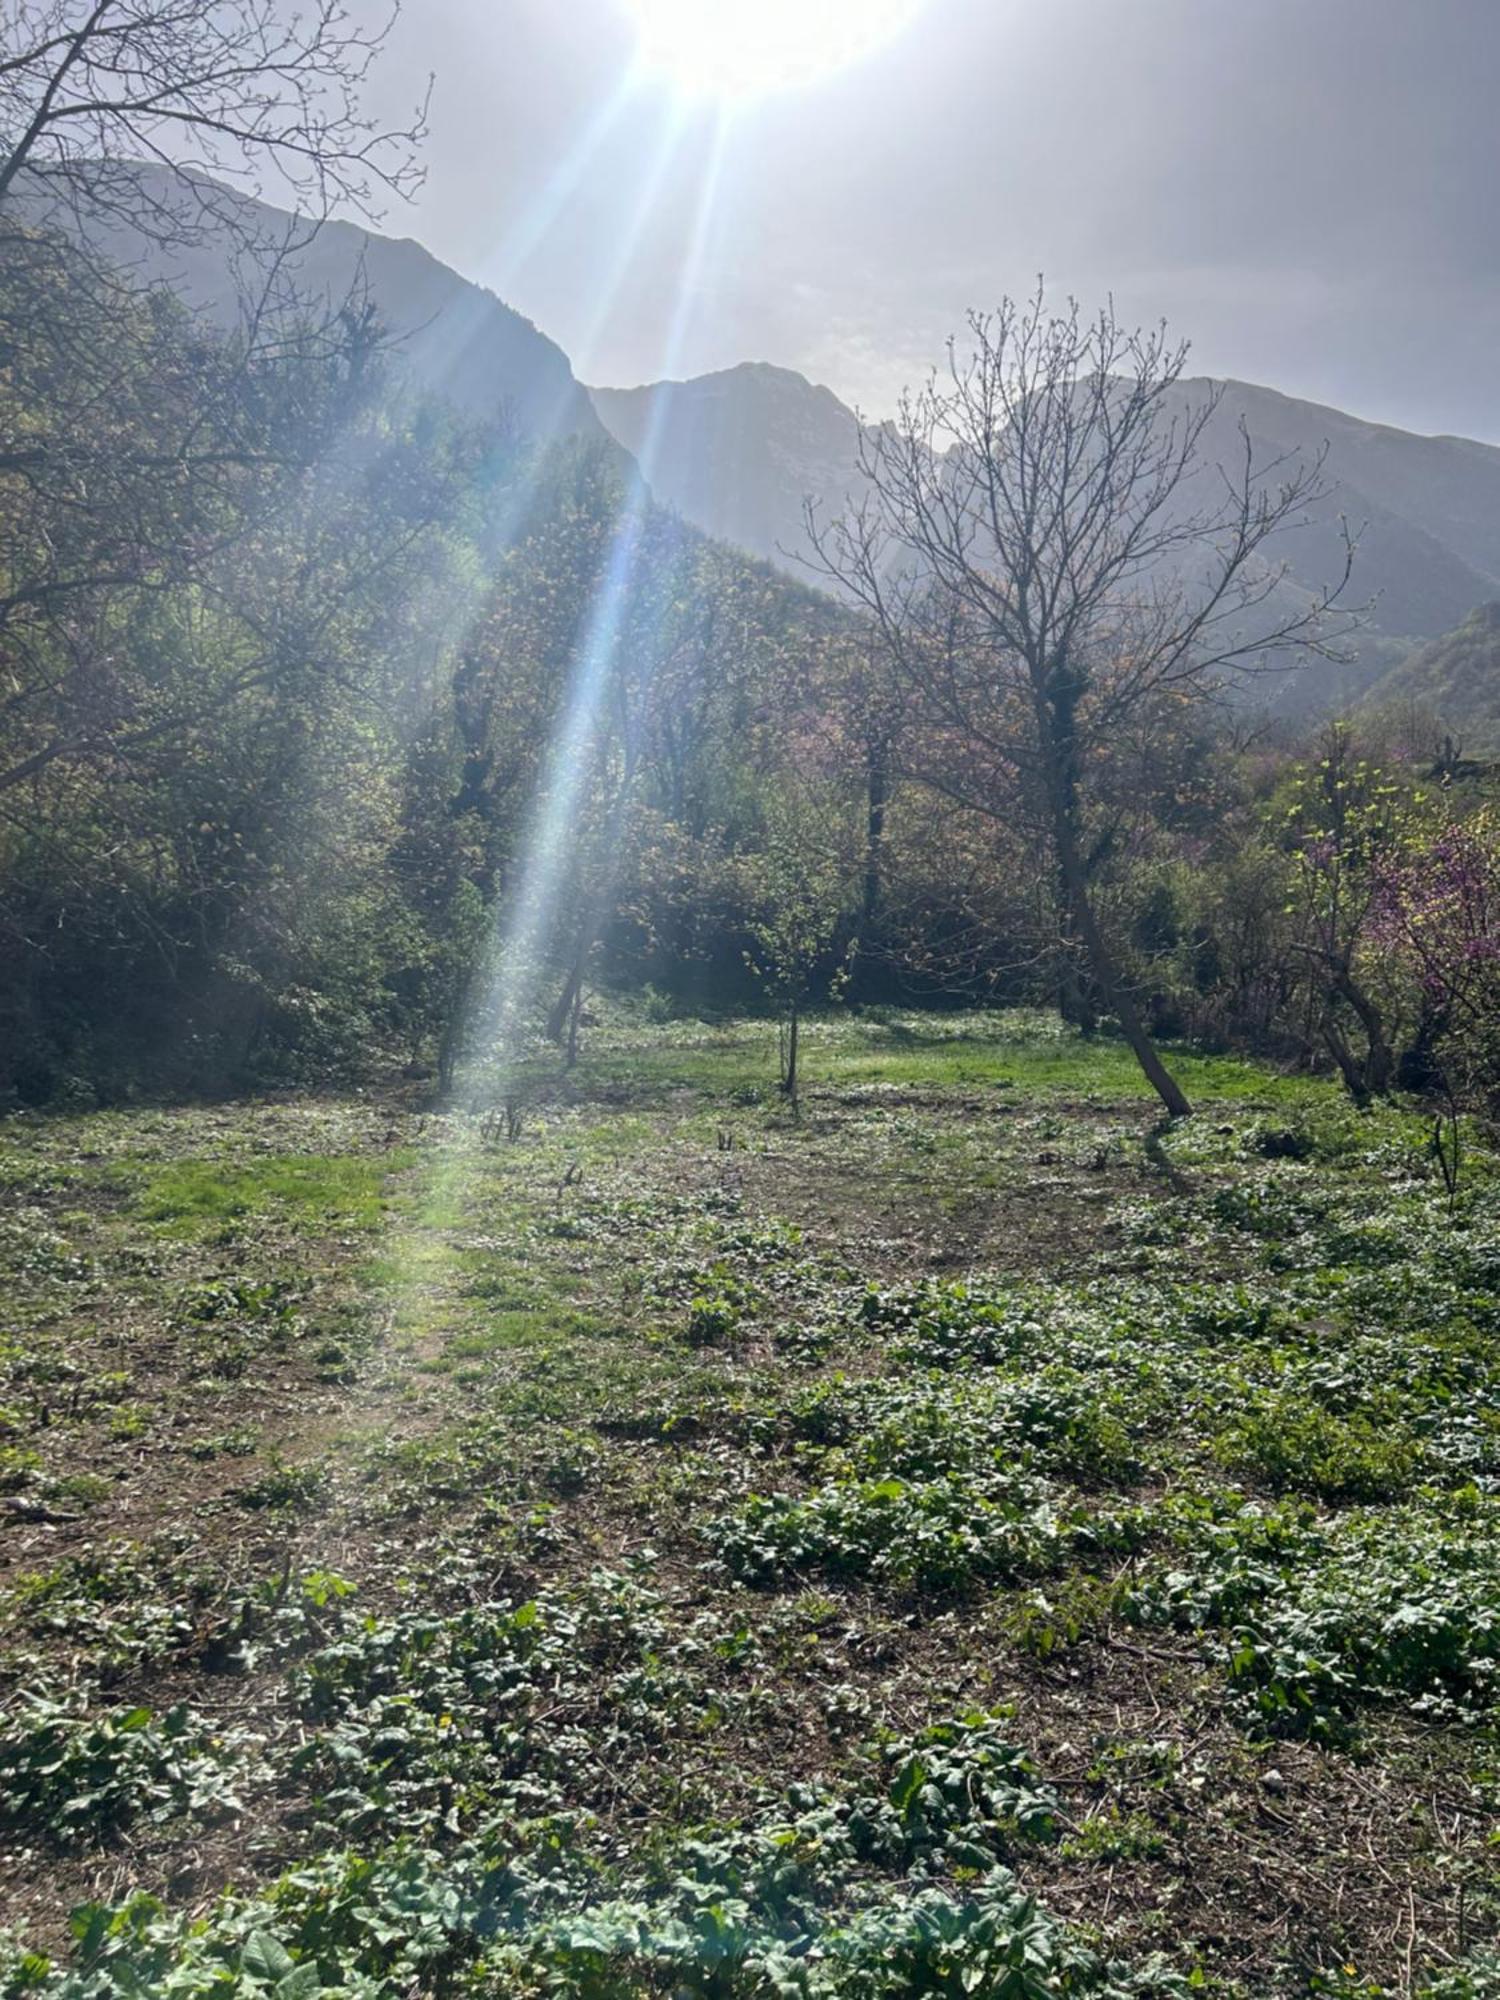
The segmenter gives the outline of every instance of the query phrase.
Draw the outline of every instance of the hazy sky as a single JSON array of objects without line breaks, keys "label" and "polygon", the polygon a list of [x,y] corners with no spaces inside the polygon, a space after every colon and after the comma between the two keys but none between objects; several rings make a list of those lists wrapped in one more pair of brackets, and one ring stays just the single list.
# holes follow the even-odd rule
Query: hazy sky
[{"label": "hazy sky", "polygon": [[427,186],[415,206],[384,221],[499,293],[564,345],[584,380],[619,385],[761,359],[797,367],[878,416],[937,357],[966,310],[1046,278],[1091,303],[1110,291],[1132,319],[1163,317],[1192,343],[1195,370],[1245,377],[1413,428],[1500,438],[1500,0],[925,0],[910,28],[880,52],[816,84],[717,114],[636,70],[627,0],[409,0],[381,91],[407,93],[415,73],[436,71]]}]

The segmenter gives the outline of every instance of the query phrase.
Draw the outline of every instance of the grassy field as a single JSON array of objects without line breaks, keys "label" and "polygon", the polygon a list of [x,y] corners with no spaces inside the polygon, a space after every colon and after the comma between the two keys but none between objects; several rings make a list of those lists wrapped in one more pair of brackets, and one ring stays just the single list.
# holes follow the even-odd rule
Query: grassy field
[{"label": "grassy field", "polygon": [[801,1116],[778,1101],[766,1025],[602,1024],[572,1078],[528,1072],[508,1124],[370,1096],[117,1111],[0,1123],[0,1560],[2,1993],[77,1996],[671,1996],[1416,1995],[1500,1995],[1495,1818],[1500,1764],[1500,1178],[1477,1147],[1450,1202],[1414,1117],[1351,1111],[1329,1087],[1217,1058],[1180,1059],[1198,1116],[1165,1134],[1123,1047],[1083,1043],[1036,1016],[830,1020],[807,1031]]}]

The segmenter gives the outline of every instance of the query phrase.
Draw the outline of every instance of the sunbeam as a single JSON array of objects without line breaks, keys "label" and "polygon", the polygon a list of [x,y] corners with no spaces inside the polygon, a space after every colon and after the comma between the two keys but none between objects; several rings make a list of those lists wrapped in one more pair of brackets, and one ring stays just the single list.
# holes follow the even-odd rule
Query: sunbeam
[{"label": "sunbeam", "polygon": [[[627,488],[548,754],[545,771],[523,848],[515,887],[496,928],[467,1039],[480,1051],[499,1049],[502,1067],[511,1058],[535,993],[563,863],[575,826],[596,734],[601,697],[613,665],[635,575],[660,429],[654,425],[637,460],[638,475]],[[721,111],[715,120],[662,349],[661,372],[669,377],[679,361],[690,320],[695,288],[709,245],[729,128],[728,114]],[[623,231],[610,286],[601,288],[600,313],[628,263],[635,236],[648,217],[655,192],[680,138],[681,122],[670,120],[648,169],[629,226]],[[481,1071],[477,1066],[469,1078],[470,1109]]]},{"label": "sunbeam", "polygon": [[627,70],[602,103],[493,254],[493,270],[502,291],[509,287],[538,251],[571,200],[587,180],[626,110],[639,98],[640,72],[634,68]]},{"label": "sunbeam", "polygon": [[[427,1148],[408,1218],[388,1239],[389,1311],[409,1337],[419,1337],[425,1314],[440,1309],[446,1237],[483,1150],[481,1116],[505,1092],[524,1049],[545,970],[545,956],[595,751],[601,702],[616,660],[651,504],[650,485],[661,429],[654,423],[627,484],[547,751],[512,882],[498,904],[457,1037],[465,1056],[456,1073],[452,1109],[439,1123]],[[584,353],[609,315],[669,174],[679,163],[690,120],[680,107],[663,117],[627,201],[608,267],[595,276],[592,314],[579,343]],[[681,360],[698,284],[712,239],[732,114],[721,106],[713,117],[661,347],[660,372],[670,376]],[[518,530],[534,488],[530,477],[518,483],[491,529],[494,546],[504,547]],[[524,258],[546,224],[531,221],[500,254],[503,262]],[[603,142],[619,109],[602,113],[569,170]],[[543,203],[549,222],[563,207],[562,180],[553,180]],[[478,599],[463,609],[466,622],[478,615]]]}]

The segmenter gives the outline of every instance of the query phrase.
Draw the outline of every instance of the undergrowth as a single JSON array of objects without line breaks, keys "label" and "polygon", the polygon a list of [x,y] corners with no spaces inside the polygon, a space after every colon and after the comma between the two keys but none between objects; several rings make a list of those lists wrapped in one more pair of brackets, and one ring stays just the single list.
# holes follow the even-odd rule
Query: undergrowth
[{"label": "undergrowth", "polygon": [[1310,1083],[1200,1059],[1204,1113],[1151,1148],[1116,1048],[989,1016],[930,1023],[895,1015],[811,1029],[801,1115],[778,1103],[754,1029],[681,1023],[603,1030],[566,1084],[532,1074],[508,1124],[374,1104],[299,1103],[12,1122],[0,1140],[7,1317],[0,1343],[0,1485],[12,1520],[0,1597],[0,1821],[9,1922],[0,1993],[80,2000],[154,1996],[776,1996],[1359,1995],[1481,2000],[1500,1991],[1490,1830],[1500,1784],[1500,1186],[1482,1149],[1451,1201],[1403,1113],[1356,1114]]}]

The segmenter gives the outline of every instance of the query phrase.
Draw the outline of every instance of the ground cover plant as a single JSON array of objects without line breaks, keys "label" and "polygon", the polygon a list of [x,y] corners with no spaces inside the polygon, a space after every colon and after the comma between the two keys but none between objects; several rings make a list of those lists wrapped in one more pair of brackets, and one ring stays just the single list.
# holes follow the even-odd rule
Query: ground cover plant
[{"label": "ground cover plant", "polygon": [[11,1996],[803,1995],[1489,1995],[1500,1992],[1494,1823],[1500,1758],[1500,1179],[1476,1137],[1452,1194],[1419,1118],[1226,1057],[1173,1056],[1200,1115],[1163,1132],[1127,1048],[1023,1013],[804,1019],[799,1103],[787,1101],[768,1024],[649,1020],[621,1011],[592,1026],[570,1075],[541,1061],[520,1076],[507,1117],[372,1094],[13,1117],[0,1126],[0,1502],[2,1992]]}]

